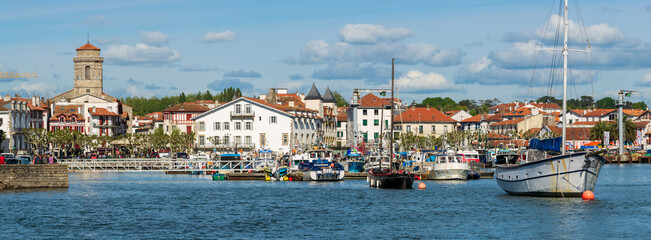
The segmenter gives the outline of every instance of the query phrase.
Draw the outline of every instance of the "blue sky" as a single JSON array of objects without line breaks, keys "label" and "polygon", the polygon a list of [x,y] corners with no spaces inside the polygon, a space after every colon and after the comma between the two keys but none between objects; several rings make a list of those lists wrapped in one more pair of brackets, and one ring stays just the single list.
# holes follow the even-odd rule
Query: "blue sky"
[{"label": "blue sky", "polygon": [[[389,85],[391,56],[396,58],[396,83],[400,99],[419,102],[426,97],[449,96],[456,100],[497,98],[503,102],[536,98],[550,94],[560,97],[559,79],[550,87],[545,66],[533,67],[536,60],[535,49],[550,47],[550,34],[544,35],[543,45],[535,45],[546,23],[555,24],[548,15],[558,13],[550,1],[287,1],[7,1],[0,10],[0,72],[38,72],[38,79],[0,79],[0,94],[38,94],[49,97],[73,88],[73,50],[84,44],[89,33],[91,43],[102,49],[104,60],[104,91],[116,97],[139,96],[160,96],[210,90],[213,94],[228,86],[240,87],[248,96],[266,93],[271,86],[306,93],[313,81],[322,92],[328,86],[349,98],[353,88],[381,88]],[[647,24],[651,21],[651,4],[647,1],[593,1],[580,3],[580,20],[571,0],[570,11],[571,27],[581,20],[585,26],[585,32],[573,27],[571,33],[586,33],[593,53],[571,55],[573,68],[569,96],[593,95],[597,98],[614,95],[619,88],[640,91],[630,100],[651,102],[651,33]],[[572,48],[585,49],[584,39],[571,37]],[[553,52],[542,52],[538,63],[550,62]]]}]

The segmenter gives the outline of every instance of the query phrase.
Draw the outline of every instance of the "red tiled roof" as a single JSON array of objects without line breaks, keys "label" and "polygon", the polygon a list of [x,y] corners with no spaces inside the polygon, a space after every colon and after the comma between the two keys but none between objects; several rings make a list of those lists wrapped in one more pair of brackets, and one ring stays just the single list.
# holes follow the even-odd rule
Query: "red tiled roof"
[{"label": "red tiled roof", "polygon": [[541,109],[561,109],[558,104],[554,103],[530,103],[531,105]]},{"label": "red tiled roof", "polygon": [[6,108],[1,105],[0,106],[0,111],[7,111],[10,110]]},{"label": "red tiled roof", "polygon": [[419,122],[423,123],[434,122],[457,122],[457,121],[444,114],[444,113],[434,108],[409,108],[398,116],[394,117],[394,122]]},{"label": "red tiled roof", "polygon": [[294,106],[294,107],[282,105],[273,104],[269,104],[267,101],[255,98],[246,97],[242,97],[244,98],[270,107],[275,108],[282,111],[295,111],[314,112],[318,112],[317,110],[307,109],[308,108]]},{"label": "red tiled roof", "polygon": [[582,116],[587,117],[600,117],[607,114],[611,113],[614,111],[616,111],[616,109],[594,109],[594,110],[587,113]]},{"label": "red tiled roof", "polygon": [[208,109],[210,108],[195,103],[191,103],[185,102],[187,103],[183,103],[175,105],[164,110],[162,111],[165,112],[205,112],[211,109]]},{"label": "red tiled roof", "polygon": [[519,109],[509,112],[504,113],[503,116],[507,117],[512,116],[521,116],[530,115],[532,114],[531,109],[527,108],[519,108]]},{"label": "red tiled roof", "polygon": [[448,111],[444,113],[449,116],[450,116],[455,114],[461,111],[462,110],[456,110],[452,111]]},{"label": "red tiled roof", "polygon": [[335,117],[337,117],[337,121],[339,121],[343,122],[347,121],[347,114],[345,113],[340,113]]},{"label": "red tiled roof", "polygon": [[[566,128],[566,139],[569,140],[589,140],[590,136],[590,132],[591,128],[587,127],[572,127],[570,128]],[[546,126],[553,132],[554,132],[560,136],[562,133],[562,128],[560,128],[556,126]]]},{"label": "red tiled roof", "polygon": [[99,50],[101,49],[91,44],[88,43],[76,49],[77,50]]},{"label": "red tiled roof", "polygon": [[514,110],[519,107],[524,106],[524,104],[522,103],[516,102],[514,103],[504,103],[488,108],[491,110],[497,110],[497,109],[509,111],[510,108],[510,111]]},{"label": "red tiled roof", "polygon": [[636,128],[645,128],[651,121],[641,121],[637,122],[632,122],[634,123]]},{"label": "red tiled roof", "polygon": [[502,121],[491,124],[492,126],[507,125],[513,125],[523,121],[525,120],[522,118],[516,118],[518,119],[506,120]]},{"label": "red tiled roof", "polygon": [[102,108],[94,107],[92,108],[88,108],[88,111],[90,115],[97,116],[119,116],[119,114],[112,112],[108,111],[106,108]]},{"label": "red tiled roof", "polygon": [[590,125],[590,126],[594,125],[599,122],[597,121],[577,121],[572,124],[573,125]]},{"label": "red tiled roof", "polygon": [[380,108],[386,106],[390,106],[390,102],[381,98],[378,97],[371,93],[369,93],[360,99],[359,102],[360,103],[359,107],[364,108]]}]

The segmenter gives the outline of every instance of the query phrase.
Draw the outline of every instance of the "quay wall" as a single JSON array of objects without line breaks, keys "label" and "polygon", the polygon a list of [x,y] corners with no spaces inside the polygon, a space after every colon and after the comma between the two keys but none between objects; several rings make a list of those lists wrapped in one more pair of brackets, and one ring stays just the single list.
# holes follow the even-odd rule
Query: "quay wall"
[{"label": "quay wall", "polygon": [[68,188],[69,184],[68,179],[68,169],[66,164],[39,164],[35,165],[27,164],[4,164],[0,166],[0,190],[17,189],[42,188]]}]

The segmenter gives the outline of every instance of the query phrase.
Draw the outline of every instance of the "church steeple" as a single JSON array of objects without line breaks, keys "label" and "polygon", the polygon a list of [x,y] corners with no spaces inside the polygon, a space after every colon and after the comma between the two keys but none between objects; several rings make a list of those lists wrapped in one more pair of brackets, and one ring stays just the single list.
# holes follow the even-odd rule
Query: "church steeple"
[{"label": "church steeple", "polygon": [[103,92],[103,58],[99,56],[101,49],[89,43],[89,38],[86,44],[76,49],[77,55],[74,59],[74,91],[76,96],[87,94],[100,97]]}]

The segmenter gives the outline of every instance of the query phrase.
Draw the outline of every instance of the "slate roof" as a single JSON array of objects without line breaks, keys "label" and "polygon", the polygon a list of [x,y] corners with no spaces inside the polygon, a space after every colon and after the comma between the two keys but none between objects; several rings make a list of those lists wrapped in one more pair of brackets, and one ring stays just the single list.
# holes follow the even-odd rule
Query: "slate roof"
[{"label": "slate roof", "polygon": [[307,100],[322,100],[324,99],[319,92],[314,83],[308,94],[304,99]]},{"label": "slate roof", "polygon": [[326,90],[326,91],[323,96],[324,103],[334,103],[336,104],[337,102],[331,91],[330,90],[328,86]]}]

